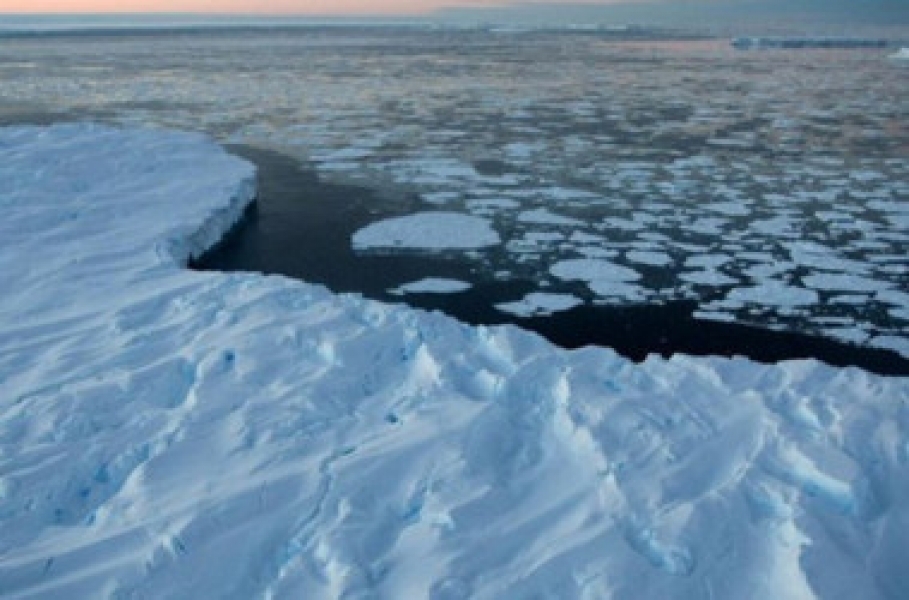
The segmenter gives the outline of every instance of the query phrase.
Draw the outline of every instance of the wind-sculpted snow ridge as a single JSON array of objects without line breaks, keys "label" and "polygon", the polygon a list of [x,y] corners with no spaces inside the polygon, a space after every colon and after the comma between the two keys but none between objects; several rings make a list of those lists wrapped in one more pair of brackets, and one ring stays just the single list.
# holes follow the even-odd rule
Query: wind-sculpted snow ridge
[{"label": "wind-sculpted snow ridge", "polygon": [[323,288],[277,277],[189,272],[176,262],[216,240],[254,195],[252,168],[196,135],[71,125],[0,130],[0,268],[4,290],[0,300],[0,591],[5,598],[145,597],[632,598],[899,598],[909,586],[904,554],[909,532],[909,381],[803,361],[764,366],[741,359],[653,358],[638,366],[603,348],[566,352],[515,328],[471,328],[442,316],[330,293]]}]

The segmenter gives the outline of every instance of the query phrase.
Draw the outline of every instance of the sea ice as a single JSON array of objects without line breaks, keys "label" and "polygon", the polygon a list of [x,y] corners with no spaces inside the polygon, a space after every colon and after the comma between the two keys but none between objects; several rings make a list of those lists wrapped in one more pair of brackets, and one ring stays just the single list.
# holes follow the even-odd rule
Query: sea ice
[{"label": "sea ice", "polygon": [[626,257],[628,261],[640,264],[657,267],[665,267],[673,263],[673,259],[669,254],[660,251],[632,250],[626,253]]},{"label": "sea ice", "polygon": [[818,294],[813,290],[791,286],[776,280],[767,279],[752,287],[743,287],[732,289],[727,296],[730,301],[740,303],[781,307],[787,307],[810,306],[816,304],[819,300]]},{"label": "sea ice", "polygon": [[428,204],[441,205],[457,201],[461,198],[461,194],[459,192],[445,191],[434,191],[432,192],[425,192],[421,194],[421,199]]},{"label": "sea ice", "polygon": [[511,210],[520,207],[520,203],[512,199],[504,198],[496,198],[494,199],[474,199],[467,202],[467,206],[470,211],[484,211],[492,213],[500,211]]},{"label": "sea ice", "polygon": [[645,299],[647,295],[647,290],[641,286],[633,283],[641,278],[640,274],[633,269],[616,264],[603,258],[582,258],[559,261],[550,268],[550,273],[560,279],[582,281],[586,283],[589,289],[601,299],[612,303],[616,300],[621,300],[629,302],[639,302]]},{"label": "sea ice", "polygon": [[519,301],[497,304],[496,308],[501,311],[521,317],[542,316],[549,315],[553,313],[567,310],[583,304],[582,300],[573,295],[538,292],[532,292]]},{"label": "sea ice", "polygon": [[698,285],[719,287],[726,286],[731,286],[740,282],[736,279],[732,278],[718,271],[710,269],[695,271],[687,271],[683,272],[679,275],[679,279],[686,282]]},{"label": "sea ice", "polygon": [[567,280],[594,281],[622,281],[626,282],[639,280],[642,276],[634,270],[603,259],[585,259],[569,259],[557,262],[550,269],[551,274],[558,278]]},{"label": "sea ice", "polygon": [[700,254],[693,254],[686,258],[684,265],[690,268],[696,267],[709,268],[716,268],[724,265],[731,261],[731,257],[724,254],[718,254],[702,253]]},{"label": "sea ice", "polygon": [[538,208],[520,213],[518,217],[518,221],[523,223],[538,224],[544,224],[553,226],[568,227],[581,227],[585,226],[585,222],[573,218],[553,213],[545,208]]},{"label": "sea ice", "polygon": [[405,284],[390,292],[399,295],[413,293],[431,293],[442,294],[463,292],[471,288],[471,284],[458,280],[431,277]]},{"label": "sea ice", "polygon": [[801,281],[809,288],[826,291],[855,292],[875,292],[880,290],[884,290],[890,287],[888,283],[853,274],[843,273],[817,273],[803,276]]},{"label": "sea ice", "polygon": [[638,220],[632,220],[621,217],[610,217],[603,222],[608,226],[617,229],[632,231],[638,231],[646,229],[646,224]]},{"label": "sea ice", "polygon": [[716,212],[729,217],[743,217],[748,215],[752,212],[746,202],[739,201],[729,201],[725,202],[715,202],[704,205],[703,208],[712,212]]},{"label": "sea ice", "polygon": [[357,250],[382,249],[453,250],[474,249],[497,245],[501,242],[499,235],[491,226],[487,219],[459,213],[438,211],[417,213],[405,216],[386,219],[369,225],[356,232],[352,239],[353,248]]}]

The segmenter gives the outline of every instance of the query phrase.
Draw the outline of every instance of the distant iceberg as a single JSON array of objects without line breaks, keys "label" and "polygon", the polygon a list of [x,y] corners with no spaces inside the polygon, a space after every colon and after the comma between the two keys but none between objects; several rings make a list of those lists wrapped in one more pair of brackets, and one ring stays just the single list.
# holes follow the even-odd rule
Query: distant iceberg
[{"label": "distant iceberg", "polygon": [[903,47],[893,54],[889,55],[888,58],[895,60],[909,61],[909,47]]},{"label": "distant iceberg", "polygon": [[734,48],[743,50],[752,49],[771,49],[836,48],[883,48],[888,46],[888,42],[882,39],[852,38],[808,37],[739,37],[733,39],[731,43]]}]

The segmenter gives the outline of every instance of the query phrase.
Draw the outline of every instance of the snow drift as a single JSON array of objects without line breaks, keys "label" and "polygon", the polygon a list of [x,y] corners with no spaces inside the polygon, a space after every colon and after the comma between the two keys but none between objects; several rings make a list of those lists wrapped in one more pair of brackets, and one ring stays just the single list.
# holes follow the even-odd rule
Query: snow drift
[{"label": "snow drift", "polygon": [[909,533],[909,381],[803,361],[764,367],[741,359],[654,358],[638,366],[603,348],[566,352],[515,328],[468,327],[442,316],[364,300],[278,277],[187,272],[180,263],[218,240],[254,196],[253,169],[197,135],[67,125],[0,130],[0,278],[0,532],[0,589],[5,597],[390,597],[726,598],[901,597],[909,587],[904,552]]}]

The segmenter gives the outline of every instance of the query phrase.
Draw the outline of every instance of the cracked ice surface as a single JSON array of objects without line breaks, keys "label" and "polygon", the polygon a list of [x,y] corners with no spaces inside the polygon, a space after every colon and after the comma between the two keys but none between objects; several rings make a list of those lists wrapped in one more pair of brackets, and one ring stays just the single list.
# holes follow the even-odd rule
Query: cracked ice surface
[{"label": "cracked ice surface", "polygon": [[[0,579],[4,595],[49,598],[90,596],[335,598],[345,596],[498,598],[503,595],[635,598],[700,598],[706,588],[721,596],[897,598],[909,585],[903,559],[909,526],[909,381],[797,360],[767,367],[739,359],[653,358],[637,366],[604,349],[566,352],[513,327],[469,327],[437,314],[385,305],[281,277],[187,271],[180,263],[219,240],[254,195],[252,168],[195,134],[70,126],[0,129],[0,276],[0,384]],[[612,272],[606,265],[573,264],[576,275]],[[565,299],[549,296],[529,300],[541,306]]]},{"label": "cracked ice surface", "polygon": [[[284,150],[315,166],[323,176],[422,198],[426,211],[443,209],[487,219],[505,243],[467,252],[463,260],[476,262],[477,278],[511,277],[540,283],[540,291],[563,293],[552,266],[581,257],[608,257],[643,274],[637,286],[591,286],[585,301],[658,302],[685,299],[709,302],[708,310],[744,322],[827,335],[829,319],[845,319],[872,344],[904,349],[909,330],[906,308],[878,301],[880,292],[907,290],[909,230],[909,115],[904,97],[909,72],[880,51],[737,53],[726,41],[609,43],[594,36],[548,34],[502,35],[486,32],[338,31],[147,37],[136,43],[128,38],[10,39],[0,49],[0,116],[38,111],[205,130],[219,139]],[[845,304],[834,297],[863,293],[865,302]],[[706,269],[689,270],[678,267],[700,257]],[[565,235],[559,243],[539,243],[542,235]],[[791,311],[794,297],[817,301]],[[400,215],[377,210],[376,222]],[[748,290],[781,291],[779,296],[753,294]]]}]

